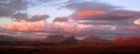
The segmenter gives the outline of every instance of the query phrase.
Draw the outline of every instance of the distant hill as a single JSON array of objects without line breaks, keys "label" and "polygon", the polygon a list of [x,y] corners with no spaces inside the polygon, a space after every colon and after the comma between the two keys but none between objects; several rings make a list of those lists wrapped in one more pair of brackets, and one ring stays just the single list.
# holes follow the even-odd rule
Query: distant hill
[{"label": "distant hill", "polygon": [[56,44],[44,42],[36,41],[34,41],[26,39],[21,39],[9,36],[5,35],[0,35],[0,46],[35,46],[39,45],[37,46],[42,45],[52,45],[50,46],[54,45]]},{"label": "distant hill", "polygon": [[121,38],[116,38],[113,42],[114,44],[121,45],[140,45],[140,38],[138,37],[130,36],[124,39],[120,37]]},{"label": "distant hill", "polygon": [[4,35],[0,35],[0,41],[18,41],[19,39],[9,36]]},{"label": "distant hill", "polygon": [[139,45],[140,47],[140,43],[138,42],[140,42],[140,38],[138,37],[130,36],[126,38],[119,37],[115,37],[117,38],[113,41],[105,39],[100,38],[96,36],[89,36],[85,38],[82,40],[77,40],[74,36],[70,36],[66,37],[62,35],[49,35],[44,39],[40,41],[41,40],[36,41],[38,40],[33,41],[35,40],[24,39],[23,37],[23,39],[10,36],[4,35],[0,35],[0,46],[6,45],[11,46],[9,45],[13,46],[11,45],[18,45],[16,46],[21,45],[29,45],[34,46],[38,45],[36,46],[43,45],[52,45],[50,46],[55,45],[64,45],[79,44],[102,44],[106,43],[104,44],[108,43],[111,44],[109,43],[113,44],[111,43],[118,45]]},{"label": "distant hill", "polygon": [[86,39],[80,40],[83,41],[85,43],[107,43],[112,41],[104,39],[103,39],[96,36],[91,35],[91,36],[84,38]]},{"label": "distant hill", "polygon": [[125,40],[121,37],[116,37],[116,39],[112,42],[115,43],[122,43],[123,40]]}]

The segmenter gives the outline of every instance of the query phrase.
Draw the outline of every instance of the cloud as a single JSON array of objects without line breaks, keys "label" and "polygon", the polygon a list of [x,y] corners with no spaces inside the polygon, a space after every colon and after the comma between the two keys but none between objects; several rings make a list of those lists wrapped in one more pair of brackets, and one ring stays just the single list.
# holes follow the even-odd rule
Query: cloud
[{"label": "cloud", "polygon": [[39,0],[41,1],[35,0],[29,0],[31,1],[27,0],[0,0],[0,17],[9,17],[13,14],[18,12],[22,12],[20,11],[25,12],[26,12],[27,9],[33,7],[41,5],[45,3],[45,4],[48,3],[53,3],[58,0]]},{"label": "cloud", "polygon": [[24,21],[26,20],[20,20],[22,21],[10,23],[6,26],[5,27],[6,30],[17,31],[25,32],[34,31],[42,31],[45,26],[46,26],[45,21],[41,20],[43,21],[30,22]]},{"label": "cloud", "polygon": [[[95,26],[94,25],[98,26],[102,25],[106,26],[107,25],[111,25],[111,27],[109,28],[114,28],[115,32],[120,32],[124,30],[126,27],[129,31],[133,30],[137,30],[133,28],[133,29],[129,27],[134,26],[138,27],[134,24],[139,24],[139,22],[138,21],[134,21],[139,18],[140,12],[138,11],[127,10],[120,6],[114,6],[110,4],[102,2],[94,1],[74,1],[74,0],[71,2],[67,2],[60,7],[61,8],[66,8],[72,10],[74,10],[74,14],[73,12],[69,17],[70,18],[73,20],[78,20],[80,24],[91,25]],[[102,27],[99,29],[98,29],[94,31],[99,31]],[[110,30],[111,29],[106,29],[106,30]],[[121,30],[118,31],[118,29],[119,29]],[[106,32],[110,33],[109,31]],[[115,36],[115,33],[111,33],[114,34]],[[122,25],[122,29],[121,27]],[[93,29],[95,29],[94,27]],[[116,29],[117,28],[117,31]]]},{"label": "cloud", "polygon": [[139,18],[136,17],[134,18],[133,18],[122,20],[80,20],[79,23],[82,24],[97,25],[109,25],[120,26],[124,25],[126,26],[130,25],[128,26],[133,25],[135,25],[133,21]]},{"label": "cloud", "polygon": [[102,15],[107,14],[103,11],[97,11],[87,10],[83,10],[85,11],[76,12],[75,16],[84,17],[86,17],[94,15]]},{"label": "cloud", "polygon": [[10,8],[2,7],[0,5],[0,17],[10,16],[14,11],[10,10],[8,9]]},{"label": "cloud", "polygon": [[46,14],[42,15],[38,14],[40,15],[36,15],[29,17],[31,18],[25,19],[28,21],[38,21],[46,19],[50,17],[50,16]]},{"label": "cloud", "polygon": [[66,22],[60,22],[46,23],[46,21],[41,21],[43,20],[34,22],[30,22],[23,20],[20,21],[11,23],[10,23],[4,27],[4,29],[12,31],[25,32],[39,32],[54,33],[69,34],[79,34],[84,32],[90,30],[91,27],[92,29],[92,25],[88,25],[78,24],[77,21],[74,21],[70,20]]},{"label": "cloud", "polygon": [[0,17],[4,17],[8,16],[8,17],[12,14],[17,11],[26,10],[28,5],[27,2],[28,1],[22,0],[1,0],[0,3],[1,1],[0,6],[0,13],[1,11]]},{"label": "cloud", "polygon": [[128,32],[135,34],[139,33],[137,34],[139,34],[140,30],[139,32],[140,28],[139,29],[140,26],[135,26],[137,25],[133,26],[118,26],[115,28],[119,31]]},{"label": "cloud", "polygon": [[19,12],[17,13],[12,15],[13,18],[17,20],[15,21],[26,20],[28,18],[28,14],[27,13],[23,13]]},{"label": "cloud", "polygon": [[130,32],[139,33],[140,31],[139,32],[140,28],[140,19],[139,18],[133,21],[134,25],[122,26],[118,27],[120,26],[115,27],[117,28],[117,30],[126,32]]},{"label": "cloud", "polygon": [[139,25],[140,25],[140,18],[136,20],[134,20],[134,24]]},{"label": "cloud", "polygon": [[4,27],[0,26],[0,30],[4,29],[2,28]]},{"label": "cloud", "polygon": [[52,21],[55,22],[64,22],[68,21],[68,17],[64,16],[59,16],[61,17],[57,17]]},{"label": "cloud", "polygon": [[132,18],[137,17],[139,16],[140,12],[139,13],[134,11],[120,10],[116,10],[104,11],[100,11],[88,10],[84,10],[82,11],[78,11],[72,14],[70,17],[75,20],[120,20]]},{"label": "cloud", "polygon": [[114,6],[110,4],[102,2],[94,1],[83,1],[79,0],[77,1],[73,0],[71,1],[73,2],[69,1],[64,4],[61,4],[63,5],[59,8],[65,8],[76,11],[74,13],[70,15],[70,19],[71,18],[74,20],[122,20],[131,18],[138,17],[140,14],[140,12],[136,11],[126,10],[122,7],[120,6]]},{"label": "cloud", "polygon": [[[69,16],[64,16],[56,17],[53,21],[52,23],[48,23],[47,24],[46,19],[50,17],[49,15],[43,15],[39,14],[31,16],[25,12],[20,11],[24,9],[25,8],[16,7],[17,9],[21,9],[15,11],[11,8],[10,10],[10,8],[6,6],[5,8],[0,5],[0,11],[3,10],[5,11],[1,13],[0,14],[1,16],[2,14],[2,13],[6,16],[11,15],[12,13],[12,18],[16,20],[17,21],[13,21],[15,22],[10,23],[4,27],[5,30],[17,32],[22,32],[27,33],[34,32],[41,33],[58,34],[82,36],[94,35],[99,36],[106,37],[106,36],[110,37],[117,36],[137,35],[140,35],[139,33],[140,31],[139,24],[140,26],[139,18],[140,12],[136,11],[126,10],[119,6],[112,6],[111,4],[103,3],[103,2],[101,3],[97,1],[92,1],[74,0],[70,0],[67,2],[59,5],[63,5],[59,8],[66,8],[70,10],[75,11]],[[48,2],[48,1],[49,0],[45,1]],[[1,8],[1,7],[4,8],[2,9]],[[44,1],[46,0],[41,0]],[[39,1],[34,1],[37,2]],[[17,3],[16,5],[18,6]],[[26,7],[28,7],[27,5]],[[47,34],[43,34],[45,35]],[[30,36],[29,34],[28,36]],[[7,14],[4,14],[5,13]]]},{"label": "cloud", "polygon": [[50,17],[49,15],[45,14],[43,15],[39,14],[31,16],[27,16],[29,15],[27,13],[23,13],[19,12],[20,13],[13,14],[12,17],[17,21],[19,21],[24,20],[33,22],[36,21],[44,20]]},{"label": "cloud", "polygon": [[[79,34],[83,32],[88,28],[92,27],[92,25],[85,25],[79,24],[75,21],[69,20],[71,21],[63,22],[54,22],[55,26],[56,26],[64,30],[64,32],[71,34],[77,34],[78,33]],[[60,29],[60,31],[61,31],[61,30]]]},{"label": "cloud", "polygon": [[122,8],[118,6],[113,6],[107,3],[102,3],[104,2],[100,3],[102,2],[92,1],[83,1],[79,0],[81,1],[77,0],[72,0],[72,2],[70,1],[66,2],[63,6],[63,3],[62,6],[59,8],[67,8],[73,10],[107,10],[105,11],[117,8]]},{"label": "cloud", "polygon": [[48,23],[45,21],[40,20],[42,21],[29,22],[24,20],[22,20],[20,21],[11,23],[5,26],[4,29],[7,31],[21,32],[28,33],[34,32],[37,33],[41,33],[54,34],[58,34],[69,35],[73,35],[82,37],[82,36],[84,37],[89,35],[93,35],[100,36],[104,38],[105,37],[110,37],[121,36],[136,35],[138,36],[139,34],[140,36],[139,31],[139,26],[134,25],[130,26],[129,25],[125,26],[127,25],[122,25],[120,26],[104,24],[105,25],[97,24],[91,24],[93,25],[89,24],[90,25],[86,24],[79,24],[79,22],[74,20],[69,20],[65,22],[58,22]]},{"label": "cloud", "polygon": [[[98,34],[102,32],[106,32],[106,31],[111,29],[113,26],[111,25],[91,25],[83,24],[79,24],[79,22],[78,21],[71,20],[64,22],[53,22],[52,26],[53,25],[51,28],[53,29],[51,31],[55,30],[61,33],[58,34],[66,34],[80,36],[85,36],[89,35]],[[50,28],[49,27],[49,29],[50,29]]]}]

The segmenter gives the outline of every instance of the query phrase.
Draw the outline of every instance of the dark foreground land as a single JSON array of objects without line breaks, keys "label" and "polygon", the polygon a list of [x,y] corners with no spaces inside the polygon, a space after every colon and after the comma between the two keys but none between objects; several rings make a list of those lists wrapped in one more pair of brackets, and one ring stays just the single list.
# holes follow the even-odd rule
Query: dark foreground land
[{"label": "dark foreground land", "polygon": [[103,44],[87,44],[85,45],[74,45],[60,46],[41,46],[29,47],[31,46],[23,47],[16,47],[18,48],[12,47],[1,47],[0,50],[0,54],[140,54],[140,46],[135,46],[129,45],[131,46],[125,45],[112,45],[108,44],[110,45],[105,44],[107,45]]}]

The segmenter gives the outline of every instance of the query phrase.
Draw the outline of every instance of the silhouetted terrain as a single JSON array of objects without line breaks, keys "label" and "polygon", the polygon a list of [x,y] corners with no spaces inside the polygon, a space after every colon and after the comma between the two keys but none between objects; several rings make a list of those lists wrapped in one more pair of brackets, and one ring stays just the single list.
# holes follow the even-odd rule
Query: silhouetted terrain
[{"label": "silhouetted terrain", "polygon": [[38,41],[23,41],[20,39],[15,38],[13,37],[1,35],[0,38],[1,39],[0,42],[0,54],[140,54],[140,38],[138,37],[134,37],[130,36],[126,38],[118,37],[114,40],[112,41],[100,38],[95,36],[91,36],[87,37],[86,38],[82,40],[78,40],[73,36],[66,37],[62,35],[51,35],[47,36],[44,40]]},{"label": "silhouetted terrain", "polygon": [[82,40],[81,41],[86,44],[89,44],[94,43],[92,44],[96,43],[94,44],[105,43],[110,43],[112,41],[110,40],[103,39],[95,36],[90,36],[88,37],[87,37]]},{"label": "silhouetted terrain", "polygon": [[116,38],[113,42],[113,44],[120,45],[136,45],[140,46],[140,38],[138,37],[130,36],[124,39],[120,37]]},{"label": "silhouetted terrain", "polygon": [[45,42],[53,43],[60,44],[77,44],[77,40],[74,36],[66,37],[62,36],[64,35],[50,35],[45,38]]},{"label": "silhouetted terrain", "polygon": [[0,35],[0,41],[18,41],[19,39],[9,36],[4,35]]},{"label": "silhouetted terrain", "polygon": [[37,46],[33,48],[0,48],[0,53],[3,54],[139,54],[140,52],[140,46],[123,45],[111,45],[105,44],[107,45],[103,44],[105,45],[99,44],[89,44],[85,45],[69,45],[65,46],[67,45],[63,46]]}]

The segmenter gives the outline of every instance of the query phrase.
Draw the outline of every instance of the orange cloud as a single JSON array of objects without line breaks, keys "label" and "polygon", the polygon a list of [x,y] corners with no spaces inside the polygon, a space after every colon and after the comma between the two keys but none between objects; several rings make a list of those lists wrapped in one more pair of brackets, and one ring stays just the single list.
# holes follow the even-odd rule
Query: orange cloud
[{"label": "orange cloud", "polygon": [[85,10],[83,11],[77,12],[76,15],[81,17],[85,17],[97,15],[102,15],[107,13],[103,11],[95,11],[89,10]]},{"label": "orange cloud", "polygon": [[20,20],[22,21],[10,23],[6,26],[5,27],[6,30],[16,31],[23,32],[38,31],[54,32],[62,32],[74,34],[81,33],[88,29],[88,28],[92,28],[92,25],[88,25],[78,24],[78,22],[76,21],[70,20],[66,22],[59,22],[47,23],[44,21],[29,22],[25,20]]},{"label": "orange cloud", "polygon": [[78,24],[78,22],[76,21],[70,20],[67,22],[54,22],[55,25],[64,29],[65,32],[72,33],[81,33],[88,29],[88,28],[92,28],[92,25],[88,25]]},{"label": "orange cloud", "polygon": [[133,23],[137,25],[140,25],[140,19],[138,19],[133,22]]},{"label": "orange cloud", "polygon": [[32,31],[38,31],[43,30],[43,29],[45,26],[46,25],[44,20],[40,21],[32,22],[28,22],[24,20],[22,20],[18,22],[13,22],[9,24],[5,27],[5,29],[15,31],[21,31],[25,32]]},{"label": "orange cloud", "polygon": [[97,26],[91,25],[79,24],[78,21],[72,20],[71,20],[64,22],[60,22],[46,23],[44,19],[44,22],[42,19],[41,21],[29,22],[25,20],[20,20],[22,21],[10,23],[6,26],[5,27],[6,30],[16,31],[23,32],[43,32],[41,31],[45,32],[54,33],[59,33],[74,34],[82,34],[86,32],[88,33],[88,32],[92,33],[90,32],[94,33],[92,32],[99,32],[97,30],[103,31],[110,30],[108,29],[112,28],[112,26],[106,25],[107,26],[103,25],[98,26],[96,25]]}]

